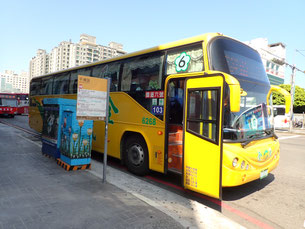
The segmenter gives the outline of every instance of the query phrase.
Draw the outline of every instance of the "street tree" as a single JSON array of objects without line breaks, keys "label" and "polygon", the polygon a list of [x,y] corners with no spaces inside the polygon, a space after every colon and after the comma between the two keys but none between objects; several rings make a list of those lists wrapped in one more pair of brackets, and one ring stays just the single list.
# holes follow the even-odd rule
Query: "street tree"
[{"label": "street tree", "polygon": [[[294,98],[293,111],[296,113],[300,113],[305,112],[305,89],[298,86],[296,86],[295,89],[295,94]],[[276,105],[284,105],[285,103],[285,101],[284,96],[279,93],[275,92],[273,92],[273,104]],[[281,84],[283,85],[278,85],[282,88],[288,91],[289,93],[291,90],[291,85],[285,84]]]}]

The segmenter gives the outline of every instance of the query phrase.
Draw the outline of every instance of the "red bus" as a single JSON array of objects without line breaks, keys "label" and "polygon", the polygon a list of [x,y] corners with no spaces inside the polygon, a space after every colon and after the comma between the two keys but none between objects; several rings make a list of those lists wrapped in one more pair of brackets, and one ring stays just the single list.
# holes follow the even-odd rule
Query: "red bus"
[{"label": "red bus", "polygon": [[17,114],[20,115],[28,115],[29,105],[29,95],[25,93],[18,93],[16,94],[17,98]]},{"label": "red bus", "polygon": [[17,95],[13,93],[0,93],[0,113],[1,117],[3,115],[10,117],[14,117],[17,113]]}]

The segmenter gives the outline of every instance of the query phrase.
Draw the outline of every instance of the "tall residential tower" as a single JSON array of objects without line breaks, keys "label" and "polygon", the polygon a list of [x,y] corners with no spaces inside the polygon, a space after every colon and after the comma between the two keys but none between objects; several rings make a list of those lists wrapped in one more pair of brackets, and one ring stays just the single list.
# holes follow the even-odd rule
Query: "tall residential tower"
[{"label": "tall residential tower", "polygon": [[0,73],[0,92],[7,93],[5,92],[13,93],[11,92],[22,93],[29,93],[29,80],[28,73],[26,72],[22,72],[19,74],[18,74],[11,70],[5,70],[5,72],[4,73]]},{"label": "tall residential tower", "polygon": [[110,42],[108,46],[105,46],[96,44],[96,37],[85,34],[81,34],[79,43],[72,43],[70,39],[70,41],[62,41],[58,46],[53,48],[49,54],[44,50],[39,49],[36,56],[31,59],[30,64],[30,80],[34,77],[61,70],[85,64],[99,61],[121,55],[126,54],[123,50],[123,45],[115,42]]}]

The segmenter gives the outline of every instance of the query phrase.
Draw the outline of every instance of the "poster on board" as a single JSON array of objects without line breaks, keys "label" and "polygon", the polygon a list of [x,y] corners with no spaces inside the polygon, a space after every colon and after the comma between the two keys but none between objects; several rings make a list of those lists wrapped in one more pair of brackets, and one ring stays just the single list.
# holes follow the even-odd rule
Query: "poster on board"
[{"label": "poster on board", "polygon": [[104,150],[103,171],[103,183],[107,182],[106,181],[106,173],[107,159],[108,137],[108,121],[109,111],[108,106],[109,108],[109,95],[111,79],[104,79],[86,76],[80,75],[78,77],[77,102],[77,108],[76,115],[78,120],[105,120]]},{"label": "poster on board", "polygon": [[78,78],[77,104],[77,119],[86,120],[105,120],[106,115],[107,93],[107,79],[96,78],[92,77],[79,75]]}]

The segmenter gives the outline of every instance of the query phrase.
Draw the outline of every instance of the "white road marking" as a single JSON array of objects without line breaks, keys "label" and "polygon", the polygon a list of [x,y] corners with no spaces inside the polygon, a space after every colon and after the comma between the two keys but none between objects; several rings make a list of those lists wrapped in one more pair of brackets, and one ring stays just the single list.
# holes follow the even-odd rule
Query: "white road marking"
[{"label": "white road marking", "polygon": [[301,137],[301,135],[297,135],[293,136],[280,137],[277,139],[281,140],[294,138]]},{"label": "white road marking", "polygon": [[18,136],[26,140],[27,141],[32,143],[36,145],[37,146],[42,147],[42,144],[40,143],[35,142],[23,136],[18,134]]}]

